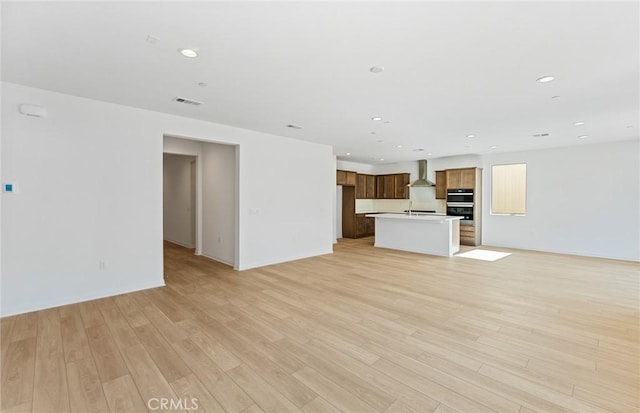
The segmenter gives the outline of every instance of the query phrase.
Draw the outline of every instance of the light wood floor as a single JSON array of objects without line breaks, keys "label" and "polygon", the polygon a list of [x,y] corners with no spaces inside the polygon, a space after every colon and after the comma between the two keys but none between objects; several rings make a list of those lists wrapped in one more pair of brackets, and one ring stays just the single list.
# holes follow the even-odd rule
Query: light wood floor
[{"label": "light wood floor", "polygon": [[154,398],[168,398],[194,412],[193,398],[197,399],[198,412],[407,412],[639,412],[639,265],[634,263],[520,251],[496,262],[426,256],[372,248],[371,239],[341,240],[331,255],[281,264],[239,273],[174,245],[166,244],[166,287],[1,319],[2,412],[122,412],[153,411],[161,405]]}]

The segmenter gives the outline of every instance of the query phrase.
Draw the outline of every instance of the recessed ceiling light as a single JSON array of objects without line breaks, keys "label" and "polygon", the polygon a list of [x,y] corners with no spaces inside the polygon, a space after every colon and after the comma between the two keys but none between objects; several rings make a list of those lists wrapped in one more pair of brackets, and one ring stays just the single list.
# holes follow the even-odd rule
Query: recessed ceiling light
[{"label": "recessed ceiling light", "polygon": [[347,152],[346,155],[349,156],[352,154],[349,152]]},{"label": "recessed ceiling light", "polygon": [[465,137],[469,138],[473,138],[476,136],[472,134],[470,134]]},{"label": "recessed ceiling light", "polygon": [[404,146],[402,145],[396,145],[396,148],[401,148]]},{"label": "recessed ceiling light", "polygon": [[434,154],[430,152],[426,154],[428,155],[429,156],[433,155]]},{"label": "recessed ceiling light", "polygon": [[378,160],[383,161],[384,161],[384,158],[381,158]]},{"label": "recessed ceiling light", "polygon": [[497,147],[498,146],[494,145],[489,148],[493,149],[496,149]]},{"label": "recessed ceiling light", "polygon": [[557,95],[555,95],[550,98],[554,99],[557,99],[561,96]]},{"label": "recessed ceiling light", "polygon": [[372,117],[371,120],[375,121],[379,121],[383,119],[380,117]]},{"label": "recessed ceiling light", "polygon": [[417,148],[412,150],[415,151],[420,152],[425,150],[422,148]]},{"label": "recessed ceiling light", "polygon": [[580,126],[585,124],[585,122],[580,121],[578,122],[574,122],[574,126]]},{"label": "recessed ceiling light", "polygon": [[182,48],[184,49],[179,49],[179,52],[184,56],[190,58],[194,58],[198,57],[198,54],[196,50],[194,49],[186,48]]},{"label": "recessed ceiling light", "polygon": [[555,78],[554,76],[548,75],[546,76],[541,77],[535,80],[540,83],[545,83],[553,81]]},{"label": "recessed ceiling light", "polygon": [[588,135],[582,135],[577,137],[579,138],[577,139],[584,139],[588,138]]},{"label": "recessed ceiling light", "polygon": [[371,132],[369,133],[373,135],[377,133],[373,131],[371,131]]},{"label": "recessed ceiling light", "polygon": [[383,140],[379,139],[378,141],[377,139],[377,143],[383,143]]},{"label": "recessed ceiling light", "polygon": [[373,73],[380,73],[384,71],[384,67],[380,66],[373,66],[368,70]]},{"label": "recessed ceiling light", "polygon": [[202,87],[206,87],[207,85],[207,83],[201,82],[200,83],[199,81],[198,86]]}]

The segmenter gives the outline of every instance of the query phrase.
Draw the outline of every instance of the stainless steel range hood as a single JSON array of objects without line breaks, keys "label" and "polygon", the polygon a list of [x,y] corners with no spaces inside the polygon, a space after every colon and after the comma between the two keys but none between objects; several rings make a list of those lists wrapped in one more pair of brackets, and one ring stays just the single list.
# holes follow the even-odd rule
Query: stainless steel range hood
[{"label": "stainless steel range hood", "polygon": [[409,186],[413,187],[432,187],[436,185],[427,179],[427,160],[419,160],[418,162],[419,170],[418,179]]}]

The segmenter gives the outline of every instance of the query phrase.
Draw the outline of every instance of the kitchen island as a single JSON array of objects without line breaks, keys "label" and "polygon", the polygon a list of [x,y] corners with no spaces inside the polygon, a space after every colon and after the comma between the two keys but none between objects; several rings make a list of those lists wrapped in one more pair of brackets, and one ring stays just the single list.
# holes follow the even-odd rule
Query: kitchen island
[{"label": "kitchen island", "polygon": [[375,246],[380,247],[433,255],[450,256],[459,251],[460,245],[460,217],[440,215],[421,215],[391,214],[372,214],[366,216],[375,218]]}]

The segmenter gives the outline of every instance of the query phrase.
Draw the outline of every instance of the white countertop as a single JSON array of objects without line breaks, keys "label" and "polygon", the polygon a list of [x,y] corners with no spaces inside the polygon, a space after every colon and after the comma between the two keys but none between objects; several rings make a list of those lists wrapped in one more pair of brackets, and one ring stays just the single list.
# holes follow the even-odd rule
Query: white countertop
[{"label": "white countertop", "polygon": [[412,220],[421,221],[428,221],[439,222],[446,221],[461,220],[463,217],[456,216],[436,215],[432,214],[424,215],[409,215],[402,213],[379,213],[375,214],[365,215],[368,217],[381,218],[388,219]]},{"label": "white countertop", "polygon": [[[376,211],[359,211],[355,213],[358,214],[396,214],[403,215],[407,213],[405,212],[398,212]],[[426,215],[439,216],[443,216],[447,214],[440,212],[412,212],[412,215]]]}]

